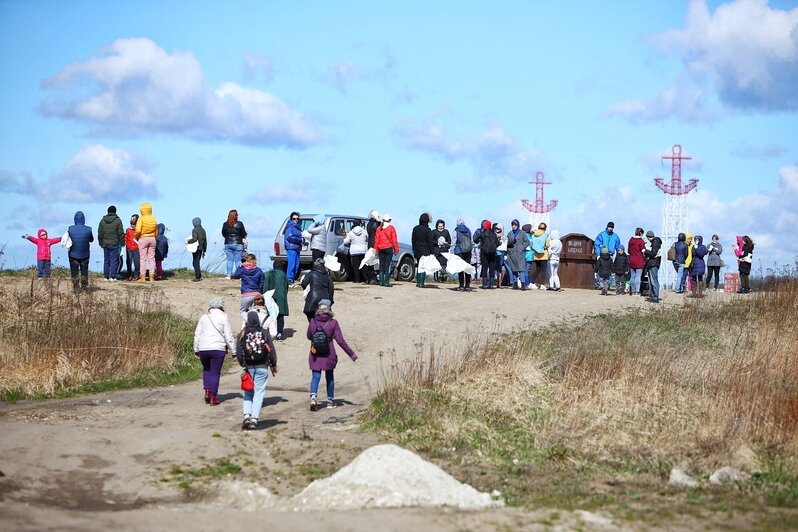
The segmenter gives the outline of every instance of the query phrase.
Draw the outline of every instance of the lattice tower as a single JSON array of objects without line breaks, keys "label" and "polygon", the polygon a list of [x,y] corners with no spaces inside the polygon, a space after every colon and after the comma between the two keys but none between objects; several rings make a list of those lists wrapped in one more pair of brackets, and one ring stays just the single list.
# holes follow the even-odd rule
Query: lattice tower
[{"label": "lattice tower", "polygon": [[522,206],[529,211],[529,222],[532,226],[534,230],[541,222],[546,223],[547,227],[551,228],[550,220],[551,216],[551,212],[558,204],[558,200],[551,200],[547,205],[544,200],[544,185],[553,183],[544,181],[544,173],[538,170],[535,181],[530,181],[529,184],[536,184],[536,199],[534,204],[526,199],[521,200]]}]

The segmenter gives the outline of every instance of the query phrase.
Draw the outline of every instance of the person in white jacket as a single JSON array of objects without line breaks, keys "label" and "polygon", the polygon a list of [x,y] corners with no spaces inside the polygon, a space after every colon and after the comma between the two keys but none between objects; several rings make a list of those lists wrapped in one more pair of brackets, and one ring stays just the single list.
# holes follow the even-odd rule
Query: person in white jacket
[{"label": "person in white jacket", "polygon": [[352,228],[343,240],[344,245],[348,245],[351,266],[354,274],[354,283],[361,283],[361,270],[360,268],[362,260],[368,249],[368,232],[362,227],[362,223],[360,219],[355,219]]},{"label": "person in white jacket", "polygon": [[560,280],[558,273],[560,262],[560,255],[562,251],[562,243],[560,239],[560,232],[556,230],[553,230],[550,235],[549,256],[549,266],[550,270],[549,283],[549,290],[561,291]]},{"label": "person in white jacket", "polygon": [[220,404],[217,398],[220,376],[226,353],[229,348],[230,356],[235,356],[236,345],[229,319],[224,310],[224,300],[220,297],[215,297],[210,301],[208,313],[201,316],[195,329],[193,351],[202,363],[203,369],[204,402],[213,406]]}]

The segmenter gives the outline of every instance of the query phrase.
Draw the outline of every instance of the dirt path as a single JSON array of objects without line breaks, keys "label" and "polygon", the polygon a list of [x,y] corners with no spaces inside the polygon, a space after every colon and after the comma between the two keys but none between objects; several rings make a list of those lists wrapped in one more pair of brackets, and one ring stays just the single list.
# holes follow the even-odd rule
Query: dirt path
[{"label": "dirt path", "polygon": [[[596,291],[569,290],[561,292],[498,290],[459,293],[446,287],[422,289],[403,283],[387,288],[339,283],[334,308],[348,342],[362,358],[354,365],[344,354],[336,371],[336,397],[345,404],[337,409],[309,412],[306,319],[301,312],[301,290],[289,292],[291,314],[285,322],[290,336],[278,346],[280,372],[268,384],[260,431],[240,432],[241,404],[237,370],[227,362],[220,390],[221,406],[211,408],[203,403],[201,383],[100,394],[59,401],[23,402],[13,405],[0,404],[0,498],[0,520],[5,530],[193,529],[198,530],[237,529],[250,524],[282,530],[404,530],[419,527],[448,530],[527,526],[540,516],[511,509],[474,512],[420,509],[318,513],[285,513],[272,510],[243,511],[215,504],[206,492],[214,489],[208,473],[199,470],[227,457],[243,465],[243,476],[284,497],[297,493],[313,479],[328,476],[378,440],[374,436],[357,432],[357,414],[366,408],[386,366],[413,356],[420,341],[455,347],[466,331],[483,333],[546,324],[597,312],[648,305],[641,298],[626,296],[601,297]],[[162,290],[176,313],[196,320],[212,296],[223,295],[234,328],[239,327],[237,282],[210,278],[200,283],[172,279],[153,286],[98,283],[99,291]],[[191,471],[198,474],[189,491],[178,486],[178,478],[192,478]],[[3,289],[27,286],[28,280],[5,280]],[[679,304],[681,297],[666,293],[664,304]]]}]

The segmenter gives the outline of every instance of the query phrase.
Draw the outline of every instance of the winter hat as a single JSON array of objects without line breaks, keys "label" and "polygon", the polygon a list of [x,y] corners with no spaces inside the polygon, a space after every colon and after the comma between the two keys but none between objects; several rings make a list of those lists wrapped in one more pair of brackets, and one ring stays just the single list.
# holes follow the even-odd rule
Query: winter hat
[{"label": "winter hat", "polygon": [[116,214],[117,210],[115,206],[113,205],[112,205],[108,207],[107,212],[109,214]]},{"label": "winter hat", "polygon": [[484,220],[482,226],[483,229],[486,230],[490,230],[492,225],[490,221],[488,220]]},{"label": "winter hat", "polygon": [[651,230],[650,230],[646,232],[646,237],[649,238],[653,238],[655,237],[655,233]]},{"label": "winter hat", "polygon": [[614,222],[610,221],[609,223],[608,221],[607,228],[613,228],[614,230]]},{"label": "winter hat", "polygon": [[530,233],[532,228],[531,224],[527,224],[529,223],[522,225],[522,230],[527,233]]},{"label": "winter hat", "polygon": [[317,315],[324,313],[328,314],[332,316],[333,314],[331,308],[332,302],[328,299],[323,299],[319,301],[319,302],[316,314]]},{"label": "winter hat", "polygon": [[601,253],[608,253],[608,249],[607,246],[602,246],[601,249]]},{"label": "winter hat", "polygon": [[378,220],[380,218],[380,214],[377,210],[373,210],[369,212],[369,217]]},{"label": "winter hat", "polygon": [[216,308],[217,309],[223,309],[224,307],[224,301],[222,297],[215,297],[210,300],[209,304],[209,308],[212,309]]},{"label": "winter hat", "polygon": [[331,307],[332,303],[329,299],[321,299],[319,302],[319,306]]},{"label": "winter hat", "polygon": [[623,245],[621,245],[618,247],[619,251],[625,251],[625,249]]}]

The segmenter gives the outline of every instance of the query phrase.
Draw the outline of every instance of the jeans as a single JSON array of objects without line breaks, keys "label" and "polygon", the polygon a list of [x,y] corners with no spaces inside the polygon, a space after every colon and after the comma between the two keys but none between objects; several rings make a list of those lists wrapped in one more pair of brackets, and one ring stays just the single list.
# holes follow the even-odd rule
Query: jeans
[{"label": "jeans", "polygon": [[625,292],[627,276],[622,274],[616,274],[616,280],[615,278],[616,288],[616,292],[620,294]]},{"label": "jeans", "polygon": [[[334,399],[334,370],[325,370],[325,377],[327,392],[327,398],[329,402]],[[317,394],[321,376],[321,371],[313,370],[310,387],[310,393],[314,398]]]},{"label": "jeans", "polygon": [[649,267],[648,269],[650,290],[649,293],[649,298],[658,302],[659,298],[659,282],[658,275],[659,265],[654,267]]},{"label": "jeans", "polygon": [[126,250],[127,272],[128,278],[139,277],[140,258],[139,249],[132,250],[128,249]]},{"label": "jeans", "polygon": [[210,390],[210,393],[216,395],[218,392],[221,372],[226,354],[225,350],[210,350],[206,351],[199,351],[199,358],[203,368],[203,387]]},{"label": "jeans", "polygon": [[686,270],[685,264],[673,264],[676,268],[676,283],[674,289],[677,293],[683,292],[685,288]]},{"label": "jeans", "polygon": [[198,250],[192,254],[192,264],[195,274],[195,279],[200,279],[202,278],[200,266],[200,260],[202,256],[202,251]]},{"label": "jeans", "polygon": [[224,248],[226,256],[226,269],[228,277],[232,276],[233,272],[240,266],[244,247],[243,244],[225,244]]},{"label": "jeans", "polygon": [[51,269],[51,260],[37,260],[37,274],[38,278],[43,278],[41,277],[49,278]]},{"label": "jeans", "polygon": [[708,266],[708,274],[706,280],[706,284],[707,288],[708,288],[714,274],[715,281],[714,279],[714,287],[717,291],[718,287],[719,281],[720,266]]},{"label": "jeans", "polygon": [[253,418],[258,420],[264,397],[269,375],[269,369],[261,367],[246,368],[253,378],[254,384],[254,390],[243,392],[243,415],[248,415]]},{"label": "jeans", "polygon": [[84,288],[88,288],[88,273],[89,257],[82,259],[75,259],[70,257],[69,261],[72,281],[74,289],[78,287],[78,277],[80,277],[80,285]]},{"label": "jeans", "polygon": [[243,320],[246,324],[247,318],[247,314],[248,310],[252,307],[253,303],[256,296],[243,296],[242,294],[240,306],[240,312]]},{"label": "jeans", "polygon": [[299,269],[299,250],[288,250],[286,251],[288,263],[287,270],[287,279],[289,284],[294,283],[296,277]]},{"label": "jeans", "polygon": [[640,289],[642,273],[644,269],[640,269],[630,268],[631,276],[631,290],[632,294],[638,294]]},{"label": "jeans", "polygon": [[148,270],[147,264],[149,264],[149,276],[150,280],[154,280],[155,276],[155,257],[156,237],[141,237],[138,242],[140,255],[140,275],[143,277]]},{"label": "jeans", "polygon": [[277,333],[278,335],[282,335],[284,330],[285,320],[285,319],[284,315],[280,314],[278,314],[277,319]]},{"label": "jeans", "polygon": [[379,268],[379,273],[389,274],[393,255],[393,248],[384,249],[378,250]]},{"label": "jeans", "polygon": [[114,244],[107,244],[103,246],[104,258],[103,273],[104,279],[116,278],[119,257],[118,250],[118,245]]}]

